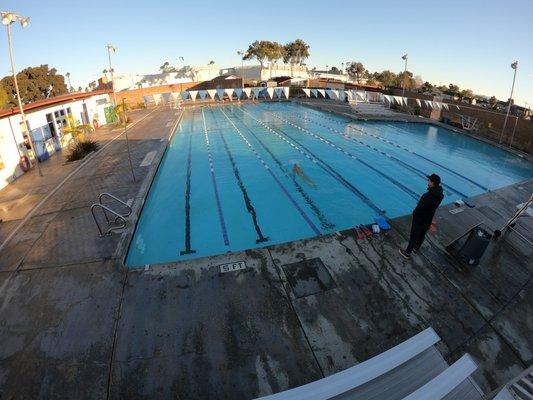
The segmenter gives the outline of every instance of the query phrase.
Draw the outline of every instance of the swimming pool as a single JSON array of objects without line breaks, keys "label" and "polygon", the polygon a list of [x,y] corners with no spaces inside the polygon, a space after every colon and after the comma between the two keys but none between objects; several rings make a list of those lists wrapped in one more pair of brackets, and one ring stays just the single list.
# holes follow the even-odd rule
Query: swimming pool
[{"label": "swimming pool", "polygon": [[147,197],[134,234],[126,260],[127,267],[183,260],[285,242],[329,233],[372,222],[374,216],[381,215],[392,218],[410,213],[428,184],[425,175],[435,172],[441,176],[445,193],[444,204],[531,178],[533,174],[532,164],[498,148],[449,130],[422,123],[372,122],[353,121],[291,103],[261,103],[185,109],[183,118],[164,155]]}]

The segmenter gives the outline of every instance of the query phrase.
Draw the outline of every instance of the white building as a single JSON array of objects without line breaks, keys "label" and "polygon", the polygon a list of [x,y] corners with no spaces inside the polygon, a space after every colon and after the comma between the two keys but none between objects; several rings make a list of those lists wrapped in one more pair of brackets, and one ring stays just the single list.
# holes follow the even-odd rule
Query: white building
[{"label": "white building", "polygon": [[[92,124],[97,123],[101,125],[106,124],[105,109],[111,106],[108,92],[100,91],[101,92],[78,93],[72,93],[34,102],[24,106],[25,113],[30,134],[39,160],[44,161],[57,151],[68,145],[70,135],[63,135],[63,127],[67,125],[67,116],[72,116],[81,124],[87,123]],[[26,138],[27,134],[18,107],[12,109],[0,110],[0,189],[24,173],[18,164],[22,156],[30,156]]]},{"label": "white building", "polygon": [[[204,66],[185,66],[175,72],[168,73],[146,74],[118,74],[114,75],[114,86],[116,91],[136,89],[140,87],[148,87],[175,84],[191,82],[197,82],[208,81],[220,75],[220,70],[216,63]],[[101,80],[107,83],[107,76]]]},{"label": "white building", "polygon": [[257,82],[266,81],[272,78],[289,76],[288,77],[304,79],[309,79],[310,75],[306,66],[296,66],[298,65],[291,66],[287,64],[275,64],[270,67],[269,66],[261,67],[261,65],[246,66],[234,67],[221,70],[221,73],[231,73],[240,77],[244,77],[244,82],[249,82],[253,81]]},{"label": "white building", "polygon": [[[350,77],[346,74],[336,74],[329,71],[324,71],[316,70],[310,72],[312,78],[317,79],[331,79],[340,81],[344,82],[348,82]],[[367,83],[365,82],[367,81],[363,82],[363,80],[359,83]]]}]

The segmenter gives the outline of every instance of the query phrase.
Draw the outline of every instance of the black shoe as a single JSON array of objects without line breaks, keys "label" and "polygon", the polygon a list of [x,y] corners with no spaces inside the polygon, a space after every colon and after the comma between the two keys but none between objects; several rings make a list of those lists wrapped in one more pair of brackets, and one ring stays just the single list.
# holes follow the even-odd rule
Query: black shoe
[{"label": "black shoe", "polygon": [[412,254],[408,253],[402,249],[399,249],[399,253],[402,254],[400,255],[406,259],[408,259],[412,256],[410,255]]}]

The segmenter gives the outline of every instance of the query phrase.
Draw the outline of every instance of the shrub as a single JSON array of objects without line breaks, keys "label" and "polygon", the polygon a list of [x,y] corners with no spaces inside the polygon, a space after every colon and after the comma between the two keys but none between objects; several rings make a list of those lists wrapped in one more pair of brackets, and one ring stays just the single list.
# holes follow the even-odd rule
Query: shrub
[{"label": "shrub", "polygon": [[88,154],[94,151],[98,150],[99,146],[95,141],[88,139],[86,140],[72,142],[74,143],[69,147],[70,152],[67,156],[67,161],[70,162],[82,159]]},{"label": "shrub", "polygon": [[85,136],[95,130],[93,128],[90,124],[81,124],[72,116],[67,116],[67,125],[63,129],[63,134],[71,134],[73,139],[76,141],[84,140]]}]

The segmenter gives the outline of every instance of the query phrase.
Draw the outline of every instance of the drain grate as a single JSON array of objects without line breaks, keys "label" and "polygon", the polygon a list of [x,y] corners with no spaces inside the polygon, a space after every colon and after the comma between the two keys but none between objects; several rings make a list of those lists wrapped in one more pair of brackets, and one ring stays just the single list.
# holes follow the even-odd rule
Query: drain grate
[{"label": "drain grate", "polygon": [[337,286],[326,267],[320,258],[314,258],[294,263],[283,265],[282,268],[286,276],[288,281],[291,286],[296,297],[299,298],[326,291],[334,288]]}]

